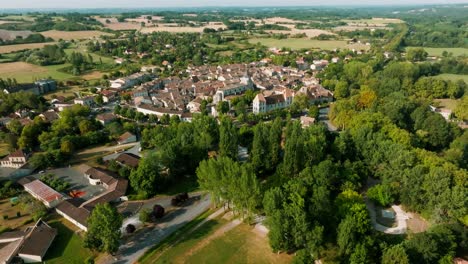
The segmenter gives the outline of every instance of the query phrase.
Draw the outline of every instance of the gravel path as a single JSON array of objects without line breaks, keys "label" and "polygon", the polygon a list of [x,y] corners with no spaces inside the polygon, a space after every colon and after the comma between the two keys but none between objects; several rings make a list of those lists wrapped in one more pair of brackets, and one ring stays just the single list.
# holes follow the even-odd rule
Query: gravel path
[{"label": "gravel path", "polygon": [[387,227],[377,223],[376,218],[376,214],[374,204],[366,199],[366,205],[368,209],[373,227],[378,231],[383,232],[387,234],[405,234],[407,230],[407,225],[406,220],[408,220],[409,219],[406,213],[401,207],[396,205],[392,205],[392,208],[395,212],[396,216],[397,226],[395,227]]}]

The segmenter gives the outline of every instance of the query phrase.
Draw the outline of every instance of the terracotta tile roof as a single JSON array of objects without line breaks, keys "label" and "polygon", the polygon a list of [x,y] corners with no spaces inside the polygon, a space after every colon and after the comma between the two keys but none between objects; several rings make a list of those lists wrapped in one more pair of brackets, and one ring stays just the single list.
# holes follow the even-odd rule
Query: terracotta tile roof
[{"label": "terracotta tile roof", "polygon": [[62,197],[64,196],[39,180],[36,180],[25,184],[24,187],[25,188],[29,190],[42,199],[43,201],[50,202],[64,198]]}]

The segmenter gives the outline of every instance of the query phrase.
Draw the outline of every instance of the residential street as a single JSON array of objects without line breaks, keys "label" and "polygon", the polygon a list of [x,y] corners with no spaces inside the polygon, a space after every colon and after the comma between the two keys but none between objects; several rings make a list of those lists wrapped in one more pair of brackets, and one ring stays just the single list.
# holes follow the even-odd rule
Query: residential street
[{"label": "residential street", "polygon": [[[192,203],[177,209],[166,215],[156,227],[146,228],[140,231],[129,239],[127,243],[121,246],[114,259],[110,257],[98,260],[98,263],[117,263],[121,264],[126,263],[134,263],[150,248],[156,244],[159,243],[165,238],[184,225],[192,220],[205,211],[208,210],[211,205],[210,195],[190,194]],[[170,208],[170,202],[172,197],[162,197],[164,198],[155,199],[155,203],[161,204],[164,208]]]}]

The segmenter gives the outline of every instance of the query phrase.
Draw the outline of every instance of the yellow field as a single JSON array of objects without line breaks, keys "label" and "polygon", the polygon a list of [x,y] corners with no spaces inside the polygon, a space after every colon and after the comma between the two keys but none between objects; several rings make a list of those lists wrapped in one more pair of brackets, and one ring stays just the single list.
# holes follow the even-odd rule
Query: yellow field
[{"label": "yellow field", "polygon": [[16,52],[18,51],[31,49],[35,49],[44,47],[46,45],[52,45],[57,43],[55,42],[50,42],[46,43],[38,43],[26,44],[8,45],[4,46],[0,46],[0,54]]},{"label": "yellow field", "polygon": [[51,30],[49,31],[41,32],[42,36],[49,37],[55,40],[61,40],[59,39],[67,40],[71,40],[86,39],[98,37],[104,35],[111,35],[111,34],[99,31],[63,31]]}]

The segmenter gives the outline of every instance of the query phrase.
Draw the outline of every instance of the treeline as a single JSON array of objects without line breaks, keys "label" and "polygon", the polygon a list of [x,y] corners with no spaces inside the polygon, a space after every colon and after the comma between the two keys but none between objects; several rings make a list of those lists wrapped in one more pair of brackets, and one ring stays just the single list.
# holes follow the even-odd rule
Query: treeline
[{"label": "treeline", "polygon": [[[48,108],[44,99],[33,94],[29,92],[19,92],[15,93],[7,94],[0,90],[0,115],[7,115],[16,111],[25,109],[43,111]],[[16,81],[10,79],[10,83],[7,78],[7,80],[0,79],[0,85],[5,83],[5,87],[0,87],[4,89],[15,85]]]},{"label": "treeline", "polygon": [[54,40],[53,39],[49,37],[47,38],[40,34],[36,33],[30,35],[25,38],[18,37],[13,40],[6,40],[0,39],[0,45],[12,45],[19,44],[34,43],[38,43],[51,42]]},{"label": "treeline", "polygon": [[442,18],[435,22],[430,16],[425,19],[419,19],[410,23],[410,32],[404,41],[405,45],[410,46],[437,47],[451,47],[461,47],[468,48],[468,43],[465,41],[468,37],[468,33],[465,29],[468,24],[468,19],[455,19],[450,16]]}]

